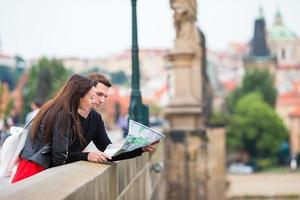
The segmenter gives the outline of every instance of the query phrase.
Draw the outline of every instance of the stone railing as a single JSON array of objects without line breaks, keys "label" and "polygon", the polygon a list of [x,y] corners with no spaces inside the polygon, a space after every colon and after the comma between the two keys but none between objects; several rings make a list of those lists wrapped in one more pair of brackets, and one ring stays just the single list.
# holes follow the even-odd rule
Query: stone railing
[{"label": "stone railing", "polygon": [[136,158],[117,162],[110,164],[98,164],[82,161],[49,169],[29,178],[7,187],[0,190],[0,199],[9,199],[32,200],[38,199],[57,200],[65,199],[70,200],[86,200],[93,199],[98,200],[103,199],[107,200],[124,199],[132,200],[149,199],[165,199],[165,182],[163,172],[160,167],[163,160],[163,146],[161,143],[154,153],[145,153],[141,156]]}]

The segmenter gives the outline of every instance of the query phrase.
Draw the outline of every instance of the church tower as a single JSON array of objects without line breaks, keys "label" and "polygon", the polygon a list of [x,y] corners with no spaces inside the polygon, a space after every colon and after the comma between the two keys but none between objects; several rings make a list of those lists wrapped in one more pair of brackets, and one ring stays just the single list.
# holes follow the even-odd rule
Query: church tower
[{"label": "church tower", "polygon": [[245,66],[246,70],[256,69],[260,69],[264,70],[267,69],[270,73],[274,75],[276,67],[276,59],[274,55],[270,54],[270,52],[267,41],[267,37],[266,26],[262,7],[260,7],[259,10],[259,14],[255,21],[254,30],[254,34],[252,39],[250,42],[250,51],[249,53],[244,59]]},{"label": "church tower", "polygon": [[300,66],[300,40],[297,36],[290,28],[286,26],[282,18],[282,15],[279,8],[277,8],[275,15],[273,24],[269,31],[268,40],[271,52],[275,55],[276,55],[279,67],[288,68],[299,66]]}]

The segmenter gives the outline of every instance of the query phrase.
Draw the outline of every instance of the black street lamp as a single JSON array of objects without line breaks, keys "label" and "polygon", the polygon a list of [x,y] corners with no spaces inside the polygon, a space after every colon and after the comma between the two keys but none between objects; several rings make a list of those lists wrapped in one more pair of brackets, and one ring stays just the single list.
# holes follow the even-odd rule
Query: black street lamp
[{"label": "black street lamp", "polygon": [[132,83],[132,89],[130,102],[129,113],[129,118],[136,121],[141,123],[147,126],[149,125],[149,111],[148,106],[144,105],[142,102],[142,97],[140,89],[140,82],[139,61],[139,57],[138,55],[139,51],[138,47],[137,30],[137,23],[136,4],[137,0],[131,0],[132,10],[132,47],[131,51],[132,55],[132,80],[131,85]]}]

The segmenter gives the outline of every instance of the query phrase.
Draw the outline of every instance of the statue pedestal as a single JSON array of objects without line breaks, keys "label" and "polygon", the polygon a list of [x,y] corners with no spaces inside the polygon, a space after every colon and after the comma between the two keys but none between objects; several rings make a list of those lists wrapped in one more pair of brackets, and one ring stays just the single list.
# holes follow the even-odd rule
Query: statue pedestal
[{"label": "statue pedestal", "polygon": [[[165,146],[166,158],[167,194],[167,199],[206,199],[207,190],[206,185],[207,176],[206,159],[207,159],[206,134],[203,124],[202,109],[201,101],[194,91],[198,88],[201,92],[201,82],[199,79],[195,79],[193,68],[193,64],[195,60],[195,53],[187,51],[181,52],[175,50],[170,53],[168,57],[172,64],[174,75],[174,95],[165,111],[165,115],[170,124],[170,128],[167,132],[166,147]],[[199,69],[199,78],[201,75]],[[201,67],[199,64],[198,69]],[[194,84],[196,82],[199,84]]]},{"label": "statue pedestal", "polygon": [[[211,135],[214,137],[218,134],[207,134],[204,124],[204,119],[209,116],[211,96],[211,90],[208,78],[205,73],[206,59],[205,37],[196,26],[197,16],[197,0],[170,0],[171,7],[174,11],[174,25],[176,32],[176,38],[174,43],[174,47],[169,53],[168,58],[171,64],[173,81],[170,85],[172,86],[172,95],[170,102],[165,111],[165,115],[170,125],[169,130],[167,130],[165,146],[166,180],[167,178],[166,199],[178,200],[185,199],[189,200],[200,199],[205,200],[224,199],[223,182],[222,182],[225,177],[221,172],[222,167],[215,167],[209,171],[208,165],[215,166],[215,160],[209,160],[210,156],[214,156],[210,152],[215,152],[206,138]],[[212,194],[215,184],[217,188],[216,194]],[[216,177],[211,176],[215,171],[218,172]],[[210,182],[210,177],[214,177]],[[217,149],[222,151],[223,149]]]}]

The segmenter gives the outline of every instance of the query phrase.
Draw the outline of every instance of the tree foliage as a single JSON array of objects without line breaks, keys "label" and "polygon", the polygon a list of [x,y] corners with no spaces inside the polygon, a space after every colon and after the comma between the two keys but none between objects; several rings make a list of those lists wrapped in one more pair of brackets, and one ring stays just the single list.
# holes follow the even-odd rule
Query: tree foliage
[{"label": "tree foliage", "polygon": [[13,107],[14,102],[13,99],[9,98],[8,102],[5,101],[6,96],[8,91],[7,92],[8,88],[6,88],[1,82],[0,84],[0,119],[4,119],[5,121],[9,115]]},{"label": "tree foliage", "polygon": [[43,101],[45,101],[54,96],[57,91],[64,83],[71,74],[71,72],[66,69],[63,65],[61,61],[56,59],[51,59],[43,58],[38,61],[38,63],[32,66],[29,72],[29,78],[25,88],[26,104],[26,108],[25,112],[28,112],[31,103],[33,99],[37,98]]},{"label": "tree foliage", "polygon": [[227,108],[231,114],[232,113],[233,113],[237,105],[237,102],[245,95],[251,92],[258,92],[263,95],[262,96],[263,100],[269,104],[269,105],[274,106],[276,101],[277,94],[277,90],[274,86],[274,82],[272,77],[267,70],[262,70],[254,69],[246,72],[242,82],[242,86],[238,88],[230,94],[226,100]]},{"label": "tree foliage", "polygon": [[245,151],[250,155],[252,159],[258,160],[262,160],[274,157],[275,153],[279,150],[281,144],[287,139],[288,135],[287,129],[282,121],[278,116],[272,107],[263,100],[263,96],[259,93],[249,93],[243,97],[238,101],[236,109],[234,114],[233,114],[228,127],[227,136],[227,144],[229,151]]},{"label": "tree foliage", "polygon": [[9,67],[4,65],[0,65],[0,81],[2,82],[6,82],[8,83],[10,88],[12,89],[13,88],[15,84],[14,71]]},{"label": "tree foliage", "polygon": [[128,79],[124,71],[116,71],[118,72],[114,72],[110,74],[111,76],[111,80],[113,84],[124,84],[128,83]]},{"label": "tree foliage", "polygon": [[12,66],[9,64],[4,64],[6,63],[0,64],[0,81],[8,83],[10,91],[11,90],[13,90],[18,82],[19,78],[20,78],[24,71],[24,64],[25,62],[23,58],[19,56],[15,56],[14,59],[16,64],[13,66]]}]

